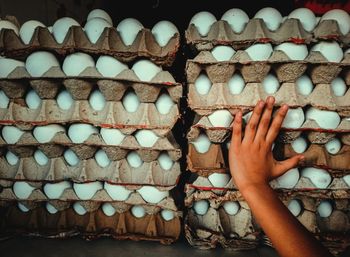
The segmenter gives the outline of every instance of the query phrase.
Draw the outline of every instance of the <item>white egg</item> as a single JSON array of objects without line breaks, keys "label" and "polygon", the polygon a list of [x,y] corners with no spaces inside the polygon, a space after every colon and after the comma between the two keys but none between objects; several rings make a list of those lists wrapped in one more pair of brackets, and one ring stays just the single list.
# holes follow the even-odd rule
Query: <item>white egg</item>
[{"label": "white egg", "polygon": [[163,209],[161,212],[161,216],[165,221],[169,221],[173,219],[174,219],[175,216],[174,211],[170,210]]},{"label": "white egg", "polygon": [[22,181],[16,181],[13,185],[13,191],[17,198],[22,199],[27,199],[32,193],[35,189],[36,188],[32,186],[26,182]]},{"label": "white egg", "polygon": [[105,29],[106,28],[112,27],[112,24],[105,20],[106,19],[96,17],[89,20],[87,22],[84,27],[85,32],[87,36],[91,43],[95,44],[99,39],[101,35]]},{"label": "white egg", "polygon": [[191,142],[194,146],[197,152],[200,153],[205,153],[209,150],[211,143],[211,142],[207,136],[203,133],[201,133],[196,139],[194,142]]},{"label": "white egg", "polygon": [[71,188],[72,186],[70,182],[68,181],[63,181],[59,182],[51,183],[46,183],[43,188],[45,195],[50,199],[59,199],[65,190]]},{"label": "white egg", "polygon": [[46,210],[51,214],[56,214],[58,211],[53,205],[48,202],[46,204]]},{"label": "white egg", "polygon": [[33,20],[29,20],[22,25],[19,31],[19,33],[20,37],[25,44],[29,44],[37,27],[46,27],[44,24],[39,21]]},{"label": "white egg", "polygon": [[292,129],[300,128],[304,122],[305,118],[304,114],[303,109],[299,107],[300,108],[290,109],[289,109],[285,118],[282,124],[282,127],[287,128],[294,128]]},{"label": "white egg", "polygon": [[102,206],[102,210],[105,215],[111,217],[109,216],[113,216],[116,212],[116,209],[109,203],[104,203]]},{"label": "white egg", "polygon": [[26,206],[21,203],[17,203],[19,204],[17,205],[19,209],[23,212],[29,212],[30,211]]},{"label": "white egg", "polygon": [[152,147],[157,141],[159,137],[151,130],[139,130],[135,133],[135,137],[140,146],[145,147]]},{"label": "white egg", "polygon": [[313,91],[314,87],[314,86],[310,78],[306,75],[303,75],[297,79],[296,82],[297,89],[298,93],[304,96],[308,96]]},{"label": "white egg", "polygon": [[40,126],[36,126],[33,131],[33,134],[36,140],[40,143],[47,143],[51,141],[57,133],[61,132],[65,132],[65,128],[63,126],[55,124],[50,124],[48,125]]},{"label": "white egg", "polygon": [[236,95],[240,95],[245,87],[245,82],[242,76],[241,75],[236,73],[230,79],[228,83],[228,86],[231,94]]},{"label": "white egg", "polygon": [[113,25],[113,22],[109,14],[105,11],[101,9],[94,9],[91,11],[90,12],[87,17],[87,21],[91,21],[89,20],[96,18],[101,18],[105,20],[110,24]]},{"label": "white egg", "polygon": [[139,154],[135,151],[132,151],[128,153],[127,158],[126,158],[128,163],[131,167],[136,168],[140,167],[143,163],[143,162]]},{"label": "white egg", "polygon": [[193,205],[193,208],[196,214],[201,215],[205,215],[207,212],[209,208],[209,202],[206,200],[198,200],[200,201],[196,201]]},{"label": "white egg", "polygon": [[100,167],[104,168],[110,165],[111,162],[107,155],[105,151],[101,149],[99,149],[95,154],[94,159],[95,157],[95,160]]},{"label": "white egg", "polygon": [[128,46],[132,45],[137,36],[139,32],[140,31],[144,28],[142,24],[137,20],[133,18],[126,18],[119,23],[117,27],[117,31],[118,31],[124,44],[127,46]]},{"label": "white egg", "polygon": [[68,135],[72,142],[75,143],[81,144],[82,143],[86,140],[93,134],[98,134],[98,129],[92,125],[88,124],[80,123],[76,123],[78,124],[73,124],[69,127],[68,131]]},{"label": "white egg", "polygon": [[95,63],[92,57],[89,55],[85,53],[78,52],[69,55],[65,57],[62,67],[64,73],[68,76],[79,76],[86,68],[91,67],[95,67]]},{"label": "white egg", "polygon": [[280,85],[279,81],[276,76],[270,73],[270,74],[267,75],[262,82],[263,87],[265,92],[268,94],[273,94],[277,92],[280,87]]},{"label": "white egg", "polygon": [[325,147],[328,153],[333,154],[337,154],[340,150],[342,146],[341,142],[338,138],[334,138],[332,139],[325,144]]},{"label": "white egg", "polygon": [[170,170],[173,166],[174,162],[166,152],[162,152],[158,157],[158,162],[160,166],[163,170]]},{"label": "white egg", "polygon": [[11,144],[16,144],[20,138],[21,138],[24,133],[24,131],[23,131],[18,128],[14,126],[4,126],[2,129],[2,136],[6,143]]},{"label": "white egg", "polygon": [[321,17],[321,21],[326,20],[335,20],[338,24],[340,31],[343,35],[346,35],[350,30],[350,17],[348,13],[343,10],[339,9],[334,9],[327,12]]},{"label": "white egg", "polygon": [[281,176],[277,178],[276,179],[276,180],[278,184],[278,188],[284,188],[289,189],[294,188],[294,187],[298,182],[300,176],[299,171],[297,168],[294,168],[289,170]]},{"label": "white egg", "polygon": [[120,145],[124,139],[125,137],[125,136],[119,129],[111,128],[101,128],[100,133],[104,141],[107,145]]},{"label": "white egg", "polygon": [[233,121],[233,117],[231,113],[227,110],[216,110],[208,116],[208,118],[211,124],[215,127],[229,127],[232,121]]},{"label": "white egg", "polygon": [[246,25],[249,21],[249,17],[243,10],[236,8],[232,8],[225,12],[221,18],[221,20],[224,20],[228,22],[232,29],[235,33],[241,33],[244,29]]},{"label": "white egg", "polygon": [[10,100],[4,92],[3,90],[0,90],[0,108],[4,108],[4,109],[8,108],[8,107]]},{"label": "white egg", "polygon": [[40,97],[35,90],[31,89],[26,95],[25,99],[26,105],[27,105],[29,109],[38,109],[41,105],[42,101]]},{"label": "white egg", "polygon": [[96,69],[105,77],[115,77],[123,71],[128,69],[128,66],[115,58],[110,56],[100,56],[97,61],[96,64]]},{"label": "white egg", "polygon": [[246,49],[245,51],[253,61],[264,61],[268,59],[271,55],[273,51],[273,49],[270,43],[262,44],[264,43],[256,43],[258,44],[254,44]]},{"label": "white egg", "polygon": [[162,20],[164,21],[160,21],[156,24],[154,26],[151,31],[154,36],[157,43],[162,47],[166,46],[167,44],[170,40],[175,34],[179,34],[179,32],[176,26],[172,23],[168,21]]},{"label": "white egg", "polygon": [[46,155],[45,153],[40,150],[36,150],[34,153],[34,159],[38,165],[39,164],[40,166],[44,166],[48,164],[49,160],[49,159]]},{"label": "white egg", "polygon": [[7,162],[12,166],[17,165],[17,164],[19,161],[19,157],[17,155],[10,151],[7,151],[5,157]]},{"label": "white egg", "polygon": [[48,26],[47,28],[50,33],[52,34],[53,32],[53,26]]},{"label": "white egg", "polygon": [[5,58],[0,58],[0,78],[5,78],[18,67],[23,67],[25,66],[24,62],[13,59]]},{"label": "white egg", "polygon": [[162,69],[161,67],[156,65],[152,62],[144,59],[145,60],[140,60],[135,63],[132,67],[132,69],[136,75],[141,81],[145,81],[148,82],[152,80],[158,73],[162,71]]},{"label": "white egg", "polygon": [[132,215],[137,218],[143,218],[146,214],[145,210],[142,206],[138,205],[136,205],[132,207],[131,210]]},{"label": "white egg", "polygon": [[208,176],[208,179],[213,186],[218,188],[222,188],[226,186],[230,180],[230,175],[226,174],[216,173],[212,173],[212,174]]},{"label": "white egg", "polygon": [[79,215],[81,215],[81,216],[86,214],[87,212],[87,210],[79,203],[77,202],[73,204],[73,208],[75,212]]},{"label": "white egg", "polygon": [[311,52],[312,51],[320,52],[328,61],[333,62],[339,63],[343,58],[343,52],[338,43],[334,41],[333,42],[329,42],[323,41],[318,43],[311,48]]},{"label": "white egg", "polygon": [[215,59],[220,62],[227,61],[229,61],[235,53],[236,52],[232,47],[228,46],[215,46],[211,51],[212,54]]},{"label": "white egg", "polygon": [[335,96],[344,96],[348,88],[345,82],[341,77],[338,77],[333,80],[332,79],[331,85],[332,91]]},{"label": "white egg", "polygon": [[13,23],[9,21],[5,20],[0,20],[0,33],[1,31],[1,30],[6,29],[13,30],[18,36],[19,32],[18,27]]},{"label": "white egg", "polygon": [[270,7],[266,7],[261,9],[255,14],[254,18],[258,18],[262,19],[269,30],[273,31],[277,30],[282,22],[282,16],[279,11],[274,8]]},{"label": "white egg", "polygon": [[295,152],[300,154],[305,152],[308,147],[308,143],[306,139],[304,137],[300,136],[296,138],[291,144],[292,147]]},{"label": "white egg", "polygon": [[128,190],[125,186],[113,184],[106,182],[104,182],[104,188],[109,196],[115,201],[124,201],[128,199],[130,195],[133,191]]},{"label": "white egg", "polygon": [[174,105],[175,104],[170,96],[166,93],[162,93],[158,98],[155,104],[158,111],[160,113],[164,115],[169,113],[171,109]]},{"label": "white egg", "polygon": [[332,213],[333,209],[332,204],[327,200],[322,200],[318,206],[317,209],[317,211],[320,217],[325,218],[329,217]]},{"label": "white egg", "polygon": [[52,33],[55,39],[59,44],[63,43],[63,42],[66,37],[66,33],[67,34],[70,28],[70,27],[75,26],[80,26],[80,25],[77,21],[72,18],[68,17],[65,17],[58,19],[54,24],[52,28]]},{"label": "white egg", "polygon": [[210,80],[207,75],[203,74],[200,74],[196,80],[194,84],[197,92],[201,95],[205,95],[208,94],[212,86],[212,82]]},{"label": "white egg", "polygon": [[302,169],[301,176],[302,176],[310,179],[313,185],[317,188],[324,189],[328,187],[331,182],[332,179],[330,175],[326,170],[317,168],[309,167]]},{"label": "white egg", "polygon": [[209,12],[203,11],[196,14],[191,18],[190,25],[192,24],[196,27],[198,31],[201,36],[206,36],[209,32],[211,27],[217,20],[215,16],[211,13]]},{"label": "white egg", "polygon": [[66,162],[71,166],[75,166],[79,164],[80,162],[80,160],[76,153],[72,150],[71,149],[67,149],[64,153],[64,155],[63,155]]},{"label": "white egg", "polygon": [[288,208],[292,214],[296,217],[301,213],[302,209],[302,208],[301,204],[299,200],[294,199],[290,201],[288,205]]},{"label": "white egg", "polygon": [[73,183],[73,188],[75,192],[79,199],[84,200],[90,200],[95,195],[97,191],[101,190],[103,188],[103,184],[101,182],[97,181],[93,182],[83,183]]},{"label": "white egg", "polygon": [[122,100],[122,103],[126,111],[130,113],[136,112],[140,104],[140,101],[137,95],[132,91],[128,91],[124,96]]},{"label": "white egg", "polygon": [[275,50],[279,50],[283,52],[292,60],[304,60],[308,55],[308,50],[305,44],[297,44],[288,42],[277,45],[275,48]]},{"label": "white egg", "polygon": [[240,208],[240,204],[236,201],[228,201],[224,203],[223,206],[224,209],[227,214],[232,216],[237,214]]},{"label": "white egg", "polygon": [[104,96],[101,92],[101,91],[96,89],[90,94],[89,99],[89,103],[92,109],[96,111],[102,111],[104,108],[106,104],[106,100]]},{"label": "white egg", "polygon": [[43,51],[38,51],[29,55],[26,60],[25,65],[26,69],[32,77],[40,77],[44,75],[47,71],[53,67],[60,67],[60,65],[58,61],[54,55],[52,53]]},{"label": "white egg", "polygon": [[62,90],[57,96],[56,100],[58,105],[60,109],[65,110],[69,110],[73,104],[74,102],[74,100],[72,96],[69,91],[65,90]]},{"label": "white egg", "polygon": [[333,129],[337,128],[340,123],[341,119],[338,113],[333,111],[322,110],[314,108],[315,107],[310,107],[306,112],[306,119],[310,120],[314,120],[321,128],[326,129]]},{"label": "white egg", "polygon": [[137,190],[141,196],[147,203],[151,203],[154,204],[158,203],[165,198],[169,196],[169,191],[161,191],[156,188],[157,187],[151,186],[142,186],[141,188]]},{"label": "white egg", "polygon": [[349,188],[350,186],[350,175],[347,175],[343,176],[343,179],[345,183],[346,183]]},{"label": "white egg", "polygon": [[314,14],[310,9],[306,8],[298,8],[293,11],[288,15],[288,19],[292,18],[297,19],[298,19],[305,30],[311,33],[316,26],[317,22],[316,18]]}]

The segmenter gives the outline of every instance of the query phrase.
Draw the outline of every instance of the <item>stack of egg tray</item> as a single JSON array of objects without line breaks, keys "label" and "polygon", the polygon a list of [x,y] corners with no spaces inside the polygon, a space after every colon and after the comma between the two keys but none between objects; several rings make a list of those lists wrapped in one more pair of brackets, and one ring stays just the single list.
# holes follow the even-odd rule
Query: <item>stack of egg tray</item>
[{"label": "stack of egg tray", "polygon": [[[53,67],[40,77],[31,77],[24,67],[17,67],[7,77],[0,80],[0,88],[10,100],[8,107],[0,109],[0,130],[11,127],[11,131],[18,131],[11,134],[6,142],[2,134],[0,138],[0,224],[1,238],[21,234],[48,237],[68,237],[77,235],[88,239],[110,236],[116,239],[151,240],[167,244],[177,240],[181,232],[181,214],[173,197],[180,174],[179,160],[182,153],[171,132],[179,117],[179,101],[182,96],[182,85],[176,82],[169,72],[161,71],[149,82],[141,81],[131,69],[125,70],[113,78],[103,76],[93,67],[88,68],[76,77],[65,76],[60,67]],[[73,52],[85,52],[95,56],[110,55],[122,62],[130,62],[142,57],[149,59],[158,65],[165,67],[172,65],[179,46],[180,38],[179,34],[174,35],[166,46],[160,48],[149,29],[141,29],[132,45],[125,47],[116,29],[106,28],[95,45],[90,42],[81,27],[71,27],[63,43],[59,45],[47,28],[37,27],[27,46],[12,30],[2,29],[0,35],[0,50],[8,58],[23,60],[31,53],[38,50],[50,51],[60,59]],[[68,135],[68,127],[75,123],[85,123],[95,126],[98,132],[90,135],[84,142],[74,144]],[[66,130],[46,136],[50,139],[40,143],[33,135],[34,128],[57,123]],[[141,103],[137,111],[130,114],[125,110],[121,101],[127,90],[134,90]],[[101,128],[118,128],[125,139],[115,145],[105,142],[99,132]],[[92,110],[87,98],[96,87],[100,90],[106,100],[106,104],[102,111]],[[175,104],[165,116],[157,110],[155,103],[161,92],[167,92]],[[158,138],[151,147],[141,146],[134,135],[141,129],[151,130]],[[67,110],[60,109],[55,99],[58,92],[63,89],[69,90],[74,100],[72,107]],[[34,89],[43,101],[40,107],[34,110],[27,108],[24,98],[29,89]],[[93,157],[100,148],[105,152],[111,163],[106,167],[100,167]],[[138,168],[131,167],[126,158],[130,151],[136,151],[144,163]],[[71,166],[64,160],[63,152],[69,148],[81,159],[77,165]],[[159,165],[158,156],[162,153],[166,153],[174,163],[170,169],[165,170]],[[32,156],[38,148],[50,159],[45,165],[38,164]],[[130,210],[135,206],[143,207],[144,217],[135,217]],[[9,163],[5,157],[9,150],[19,158],[15,163]],[[164,196],[157,202],[147,201],[147,196],[158,193]],[[122,197],[111,186],[124,186],[118,192],[126,194],[124,200],[114,200]],[[55,189],[54,195],[48,196],[43,190],[50,187]],[[83,190],[84,199],[78,197],[77,190]],[[169,219],[162,218],[161,211],[166,211]],[[110,187],[111,195],[107,193],[106,185]],[[19,194],[14,193],[16,186]]]},{"label": "stack of egg tray", "polygon": [[[292,108],[302,107],[304,112],[309,106],[325,110],[336,111],[342,119],[335,129],[323,129],[313,120],[305,120],[299,129],[282,128],[274,146],[274,155],[280,159],[288,158],[297,154],[291,147],[291,142],[301,135],[306,138],[310,144],[304,153],[306,160],[299,168],[312,167],[325,169],[331,175],[331,182],[327,188],[319,189],[308,178],[301,176],[293,188],[281,188],[276,180],[271,182],[271,186],[277,191],[282,201],[287,205],[293,199],[297,199],[304,209],[297,217],[317,238],[334,253],[340,253],[350,246],[349,189],[349,179],[344,179],[350,172],[350,132],[349,112],[350,108],[350,90],[343,96],[334,96],[331,87],[331,81],[338,76],[344,79],[346,86],[350,85],[349,67],[350,63],[350,55],[345,53],[342,62],[330,63],[320,52],[312,52],[302,61],[292,61],[284,52],[275,50],[267,61],[252,61],[244,49],[256,42],[279,44],[285,42],[309,44],[324,39],[336,40],[342,45],[347,46],[349,35],[341,35],[336,21],[323,21],[310,33],[305,31],[298,20],[286,19],[276,32],[269,31],[261,19],[251,19],[242,33],[236,35],[226,21],[215,22],[206,36],[201,36],[195,26],[191,23],[186,32],[186,41],[196,52],[196,57],[187,61],[186,68],[188,91],[188,104],[194,115],[193,123],[187,134],[188,144],[187,166],[192,175],[186,186],[186,195],[185,204],[189,210],[185,218],[185,235],[190,244],[199,248],[214,248],[220,245],[225,248],[242,249],[253,248],[260,244],[272,244],[255,221],[247,204],[237,190],[229,174],[228,155],[228,148],[231,136],[231,129],[227,123],[227,127],[214,127],[208,117],[213,111],[224,109],[230,111],[233,120],[236,111],[242,111],[244,115],[251,111],[259,99],[266,99],[270,94],[276,98],[276,108],[286,103]],[[295,80],[307,73],[315,87],[310,95],[304,96],[298,93]],[[210,50],[219,45],[232,46],[236,51],[228,61],[217,61]],[[275,74],[281,86],[275,94],[265,93],[262,83],[268,73]],[[244,78],[245,86],[241,93],[235,95],[230,92],[228,82],[236,72]],[[212,85],[206,94],[200,94],[196,89],[195,80],[202,74],[207,75]],[[321,218],[316,210],[321,200],[332,200],[333,212],[328,218]],[[204,135],[212,142],[205,153],[198,152],[193,144],[200,135]],[[339,152],[334,155],[327,152],[324,145],[335,136],[341,141],[342,146]],[[208,177],[213,174],[226,174],[226,184],[215,188]],[[223,208],[223,203],[232,201],[239,203],[240,208],[235,215],[228,215]],[[194,203],[205,199],[208,203],[208,211],[203,216],[195,212]]]}]

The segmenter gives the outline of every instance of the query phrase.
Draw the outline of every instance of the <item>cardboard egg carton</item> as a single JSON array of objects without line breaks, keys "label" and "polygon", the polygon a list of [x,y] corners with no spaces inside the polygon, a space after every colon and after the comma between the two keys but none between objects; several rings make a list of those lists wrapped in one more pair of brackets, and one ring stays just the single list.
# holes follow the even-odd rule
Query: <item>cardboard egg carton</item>
[{"label": "cardboard egg carton", "polygon": [[269,72],[274,73],[280,82],[295,82],[301,76],[307,73],[314,84],[328,84],[340,74],[345,80],[347,85],[350,85],[349,67],[350,61],[350,54],[345,54],[343,60],[339,63],[330,62],[319,52],[314,52],[310,51],[308,56],[302,61],[296,61],[292,60],[283,52],[275,49],[267,61],[253,61],[246,52],[242,50],[238,50],[229,61],[218,62],[210,51],[202,51],[193,59],[187,60],[186,67],[187,82],[193,85],[200,73],[206,73],[208,77],[213,84],[218,83],[227,83],[234,73],[240,73],[246,83],[261,83]]},{"label": "cardboard egg carton", "polygon": [[99,73],[95,67],[88,67],[77,76],[66,76],[63,72],[60,67],[51,67],[42,77],[31,77],[24,67],[17,67],[5,78],[0,79],[0,89],[10,98],[24,98],[26,92],[30,90],[31,88],[35,90],[41,99],[51,99],[56,97],[60,89],[64,88],[71,93],[73,100],[87,100],[89,96],[94,88],[98,88],[101,92],[107,101],[121,101],[124,95],[127,90],[133,90],[141,102],[155,102],[161,91],[166,91],[176,104],[182,96],[182,85],[176,82],[172,75],[166,71],[159,72],[150,82],[141,81],[131,68],[123,71],[113,78],[104,77]]},{"label": "cardboard egg carton", "polygon": [[36,162],[33,157],[21,158],[16,165],[10,165],[3,156],[0,159],[0,179],[12,181],[17,180],[51,182],[66,180],[82,182],[97,181],[106,181],[118,184],[137,184],[148,185],[171,186],[176,185],[181,171],[179,162],[175,162],[169,170],[164,170],[160,165],[158,161],[144,162],[140,167],[136,168],[130,166],[126,159],[111,162],[107,167],[100,167],[94,158],[80,161],[76,166],[70,166],[63,157],[49,159],[48,164],[42,166]]},{"label": "cardboard egg carton", "polygon": [[154,103],[141,103],[139,107],[135,112],[131,113],[125,110],[122,102],[107,101],[105,106],[100,112],[93,109],[87,100],[76,100],[68,110],[64,110],[60,108],[55,100],[43,100],[38,109],[31,109],[27,107],[23,100],[21,101],[15,101],[10,103],[7,109],[0,108],[0,124],[7,125],[19,123],[25,124],[27,129],[31,129],[36,125],[57,124],[88,123],[97,126],[106,126],[118,128],[127,128],[129,127],[137,129],[162,129],[170,131],[180,117],[178,105],[174,104],[170,109],[169,113],[165,114],[160,113]]},{"label": "cardboard egg carton", "polygon": [[160,210],[169,209],[166,205],[161,207],[143,206],[146,210],[146,215],[140,219],[133,216],[130,210],[131,206],[121,203],[110,203],[117,210],[113,216],[106,216],[99,206],[90,212],[80,215],[75,212],[69,203],[54,214],[49,213],[43,205],[38,205],[26,212],[22,212],[16,205],[16,203],[7,203],[1,209],[0,236],[4,237],[20,235],[38,236],[52,238],[66,238],[78,235],[88,240],[94,239],[107,236],[119,240],[131,239],[137,241],[141,240],[158,241],[163,244],[171,244],[179,238],[181,231],[181,221],[182,213],[174,209],[174,218],[168,221],[165,220],[161,217]]},{"label": "cardboard egg carton", "polygon": [[212,25],[207,36],[201,36],[194,24],[190,24],[185,33],[187,44],[191,45],[198,51],[210,50],[217,45],[228,45],[232,46],[236,49],[244,48],[258,42],[270,42],[274,44],[279,44],[285,42],[302,43],[307,44],[321,40],[327,40],[331,39],[336,40],[346,45],[350,43],[350,33],[343,35],[340,31],[337,22],[333,20],[324,20],[319,23],[312,32],[305,31],[299,20],[291,18],[285,20],[276,31],[270,31],[266,26],[262,19],[254,18],[249,20],[244,29],[241,33],[235,33],[227,22],[223,20],[219,20]]},{"label": "cardboard egg carton", "polygon": [[29,44],[25,44],[17,34],[13,30],[3,29],[0,33],[0,52],[7,57],[24,58],[34,51],[43,50],[48,50],[63,56],[67,55],[73,52],[83,52],[91,54],[106,55],[112,56],[123,62],[130,62],[139,57],[146,57],[156,63],[163,66],[171,66],[174,61],[180,45],[180,35],[177,33],[170,39],[166,46],[162,47],[158,44],[150,30],[145,28],[139,31],[132,45],[128,46],[124,44],[118,31],[114,28],[105,28],[103,32],[95,44],[90,42],[82,27],[77,26],[73,26],[68,31],[63,43],[59,44],[47,28],[39,27],[36,28]]}]

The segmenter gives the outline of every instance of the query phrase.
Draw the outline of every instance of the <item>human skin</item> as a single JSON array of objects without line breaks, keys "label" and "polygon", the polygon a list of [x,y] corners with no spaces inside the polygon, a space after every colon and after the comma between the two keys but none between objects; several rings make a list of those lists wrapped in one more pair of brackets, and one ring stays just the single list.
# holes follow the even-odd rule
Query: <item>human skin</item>
[{"label": "human skin", "polygon": [[266,102],[261,100],[256,104],[252,116],[242,132],[242,112],[236,114],[232,129],[232,137],[229,152],[229,156],[230,172],[233,178],[235,184],[250,207],[255,218],[271,241],[280,256],[285,257],[328,257],[332,256],[329,252],[291,213],[278,197],[275,191],[270,187],[269,182],[274,179],[282,175],[290,169],[298,165],[298,163],[304,159],[304,156],[298,155],[284,161],[276,161],[273,156],[271,148],[278,134],[284,119],[288,110],[288,106],[284,105],[280,108],[274,118],[272,119],[273,108],[275,100],[273,97],[268,97]]}]

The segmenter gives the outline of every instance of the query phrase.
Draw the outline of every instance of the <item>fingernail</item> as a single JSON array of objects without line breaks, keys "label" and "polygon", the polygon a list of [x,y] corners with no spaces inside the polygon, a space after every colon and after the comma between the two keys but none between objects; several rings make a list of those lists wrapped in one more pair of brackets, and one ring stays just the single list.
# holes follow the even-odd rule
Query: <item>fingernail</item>
[{"label": "fingernail", "polygon": [[264,107],[265,103],[264,101],[260,100],[259,103],[259,107],[262,108]]},{"label": "fingernail", "polygon": [[305,155],[304,157],[303,155],[299,157],[299,163],[305,160]]},{"label": "fingernail", "polygon": [[287,112],[289,108],[288,105],[285,104],[281,107],[283,111]]},{"label": "fingernail", "polygon": [[267,102],[272,104],[273,102],[274,104],[275,98],[273,96],[269,96],[267,99]]}]

